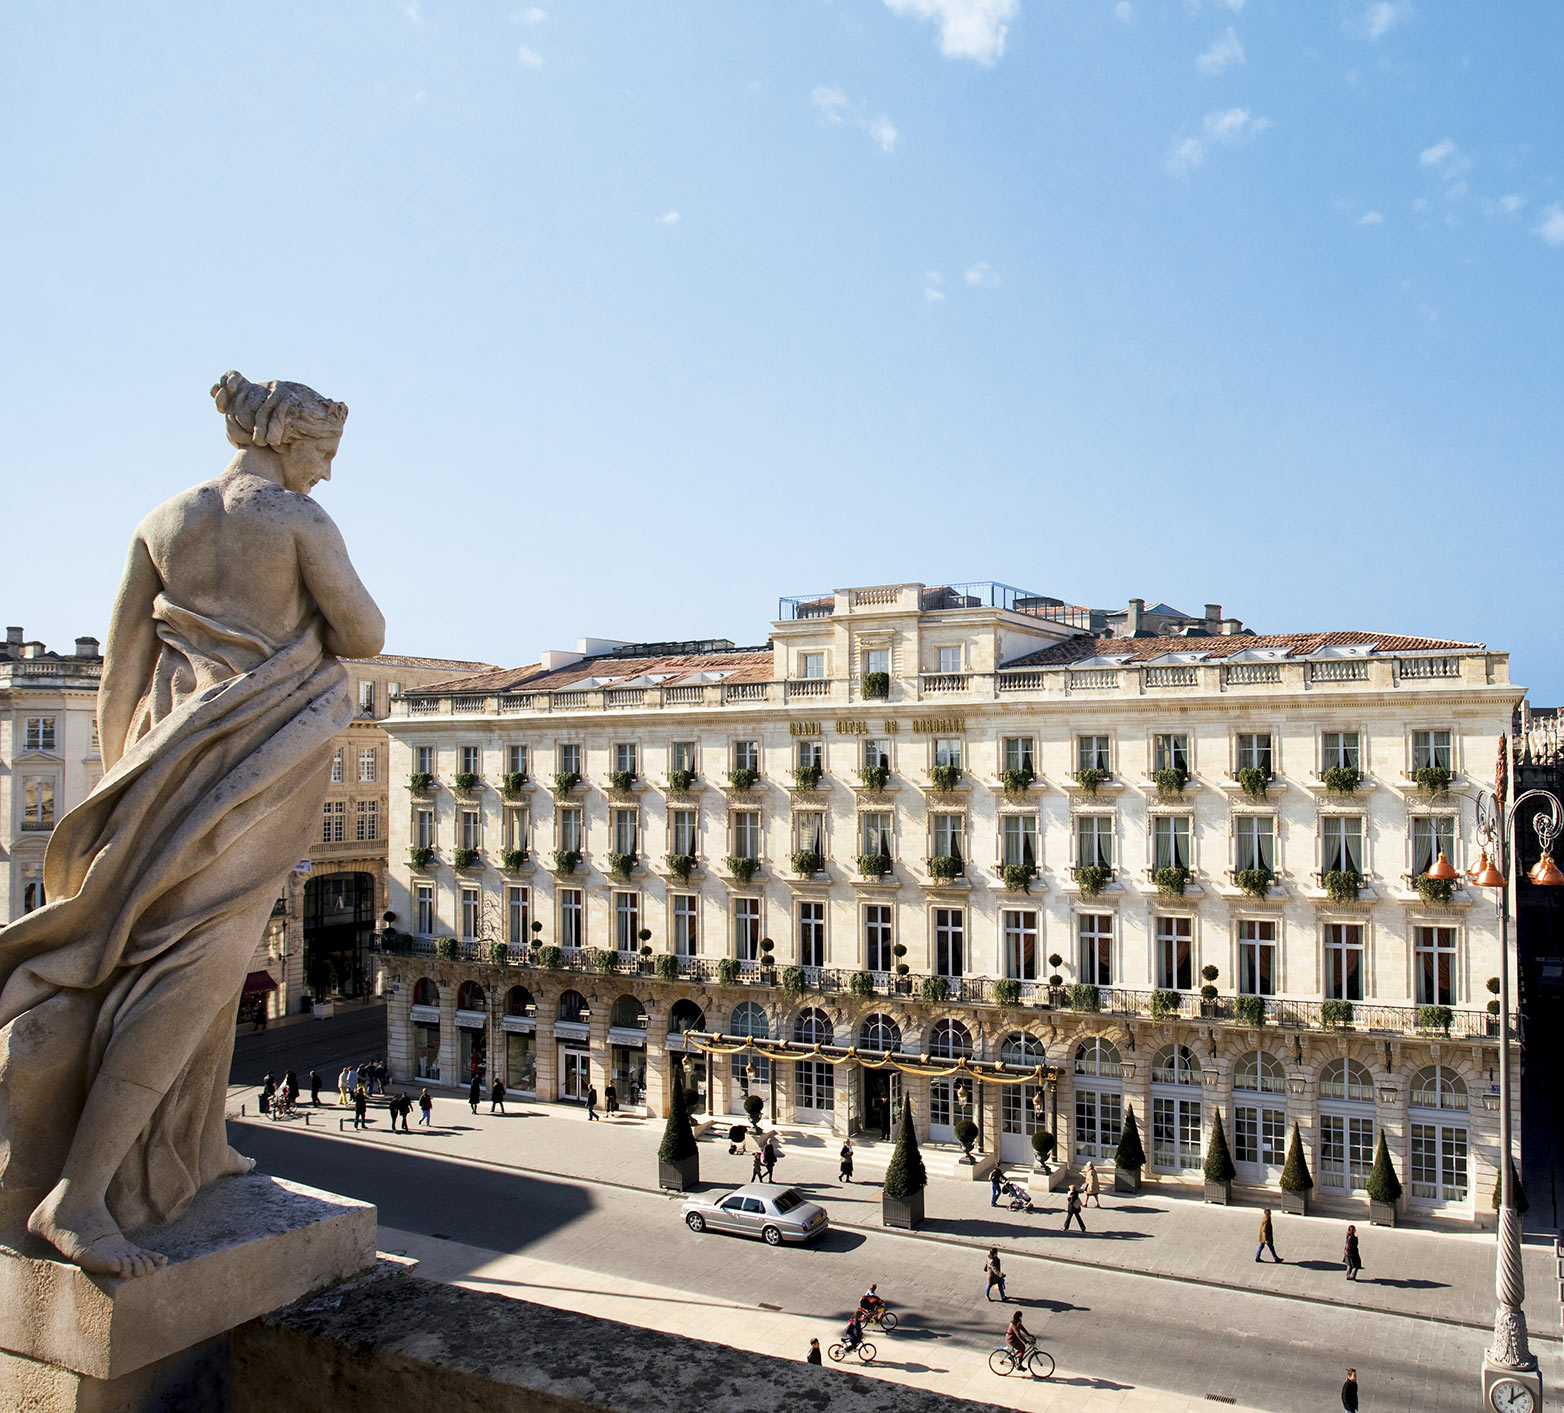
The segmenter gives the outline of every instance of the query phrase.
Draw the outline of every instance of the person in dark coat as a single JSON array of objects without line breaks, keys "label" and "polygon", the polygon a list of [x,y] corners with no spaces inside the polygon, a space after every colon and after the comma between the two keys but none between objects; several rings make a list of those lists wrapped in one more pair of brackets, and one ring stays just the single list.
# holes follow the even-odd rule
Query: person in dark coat
[{"label": "person in dark coat", "polygon": [[1355,1369],[1349,1368],[1346,1372],[1346,1378],[1343,1385],[1341,1394],[1344,1413],[1357,1413],[1359,1406],[1357,1377]]},{"label": "person in dark coat", "polygon": [[475,1074],[471,1081],[469,1089],[469,1102],[471,1111],[475,1116],[478,1111],[478,1105],[482,1096],[482,1086],[479,1078]]},{"label": "person in dark coat", "polygon": [[880,1119],[880,1126],[883,1140],[889,1140],[891,1135],[890,1105],[888,1097],[882,1096],[879,1101]]},{"label": "person in dark coat", "polygon": [[818,1338],[811,1338],[807,1355],[806,1362],[816,1365],[822,1365],[821,1351]]},{"label": "person in dark coat", "polygon": [[1282,1264],[1282,1258],[1277,1254],[1274,1244],[1272,1220],[1270,1209],[1263,1209],[1258,1231],[1258,1243],[1255,1261],[1260,1262],[1262,1258],[1261,1253],[1268,1248],[1275,1263]]},{"label": "person in dark coat", "polygon": [[604,1096],[606,1112],[611,1115],[617,1114],[619,1106],[617,1088],[612,1082],[605,1086]]},{"label": "person in dark coat", "polygon": [[368,1094],[364,1085],[360,1084],[354,1091],[353,1097],[354,1107],[354,1114],[353,1127],[358,1128],[367,1127],[367,1120]]},{"label": "person in dark coat", "polygon": [[300,1091],[296,1071],[290,1070],[285,1073],[284,1082],[290,1096],[297,1100]]},{"label": "person in dark coat", "polygon": [[321,1107],[320,1095],[322,1088],[322,1081],[317,1071],[312,1069],[310,1073],[311,1102],[314,1107]]},{"label": "person in dark coat", "polygon": [[840,1164],[839,1179],[844,1183],[851,1185],[854,1161],[853,1149],[850,1140],[845,1140],[840,1152]]},{"label": "person in dark coat", "polygon": [[1066,1207],[1066,1219],[1063,1230],[1068,1231],[1072,1220],[1076,1222],[1083,1234],[1086,1230],[1082,1216],[1082,1204],[1078,1185],[1072,1184],[1068,1195]]},{"label": "person in dark coat", "polygon": [[997,1162],[992,1169],[990,1174],[991,1196],[990,1208],[997,1207],[1005,1180],[1005,1176],[1000,1166]]},{"label": "person in dark coat", "polygon": [[996,1247],[990,1247],[985,1267],[986,1282],[985,1299],[992,1301],[992,1292],[995,1287],[999,1289],[1001,1302],[1007,1301],[1004,1276],[1000,1257]]},{"label": "person in dark coat", "polygon": [[505,1113],[504,1104],[506,1093],[505,1086],[500,1079],[496,1077],[491,1092],[491,1115],[497,1111],[501,1114]]},{"label": "person in dark coat", "polygon": [[751,1182],[757,1182],[762,1179],[764,1162],[762,1150],[758,1148],[754,1151],[752,1158],[752,1165]]},{"label": "person in dark coat", "polygon": [[259,1106],[261,1114],[268,1114],[272,1099],[276,1091],[276,1083],[272,1071],[267,1071],[263,1078],[259,1102]]},{"label": "person in dark coat", "polygon": [[762,1159],[765,1169],[765,1176],[768,1183],[774,1182],[774,1169],[779,1156],[774,1137],[768,1137],[762,1151]]},{"label": "person in dark coat", "polygon": [[432,1098],[428,1089],[424,1087],[421,1091],[418,1102],[420,1110],[420,1120],[421,1126],[431,1126],[432,1108]]},{"label": "person in dark coat", "polygon": [[1346,1278],[1351,1281],[1356,1281],[1362,1265],[1355,1225],[1348,1225],[1346,1233],[1344,1249],[1344,1263],[1346,1267]]},{"label": "person in dark coat", "polygon": [[598,1093],[595,1086],[589,1084],[586,1099],[587,1116],[590,1121],[600,1120],[596,1111],[598,1100]]}]

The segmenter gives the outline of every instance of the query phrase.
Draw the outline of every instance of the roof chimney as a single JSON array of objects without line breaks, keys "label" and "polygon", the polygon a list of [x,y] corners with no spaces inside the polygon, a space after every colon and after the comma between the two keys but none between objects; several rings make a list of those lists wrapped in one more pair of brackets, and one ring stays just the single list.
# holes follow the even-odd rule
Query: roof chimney
[{"label": "roof chimney", "polygon": [[1215,627],[1222,620],[1222,606],[1218,604],[1206,603],[1204,617],[1207,625],[1214,633]]},{"label": "roof chimney", "polygon": [[1133,598],[1128,601],[1128,607],[1125,626],[1125,637],[1135,637],[1139,631],[1141,615],[1145,612],[1144,598]]},{"label": "roof chimney", "polygon": [[6,630],[6,643],[8,647],[15,648],[20,647],[23,641],[24,629],[20,626],[9,626]]},{"label": "roof chimney", "polygon": [[75,644],[75,656],[79,658],[96,658],[100,655],[99,650],[99,640],[90,636],[76,637]]}]

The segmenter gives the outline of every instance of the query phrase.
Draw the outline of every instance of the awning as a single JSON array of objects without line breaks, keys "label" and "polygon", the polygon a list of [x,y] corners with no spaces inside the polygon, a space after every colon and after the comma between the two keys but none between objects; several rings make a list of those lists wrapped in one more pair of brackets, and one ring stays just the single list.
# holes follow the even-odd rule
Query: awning
[{"label": "awning", "polygon": [[242,990],[245,994],[277,989],[277,983],[267,971],[258,971],[247,974]]}]

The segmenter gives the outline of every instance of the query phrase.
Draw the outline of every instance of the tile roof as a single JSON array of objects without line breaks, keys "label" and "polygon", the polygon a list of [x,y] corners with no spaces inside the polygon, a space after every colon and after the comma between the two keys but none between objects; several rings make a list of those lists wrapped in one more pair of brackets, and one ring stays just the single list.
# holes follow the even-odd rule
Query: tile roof
[{"label": "tile roof", "polygon": [[1092,657],[1126,657],[1132,661],[1143,661],[1168,653],[1193,653],[1213,660],[1256,649],[1285,649],[1286,657],[1308,657],[1330,647],[1358,646],[1383,654],[1447,650],[1483,650],[1484,644],[1353,630],[1333,632],[1197,637],[1125,638],[1097,639],[1083,634],[1002,664],[1006,668],[1062,665]]},{"label": "tile roof", "polygon": [[403,695],[467,693],[488,695],[522,691],[566,690],[589,679],[599,679],[610,684],[654,675],[665,679],[661,685],[675,685],[693,675],[706,672],[726,674],[721,680],[735,682],[763,682],[773,680],[773,654],[769,648],[702,654],[649,657],[593,656],[553,671],[545,671],[540,664],[498,670],[409,691]]},{"label": "tile roof", "polygon": [[494,664],[478,661],[446,659],[442,658],[388,654],[381,654],[373,657],[353,660],[370,663],[379,666],[439,669],[449,669],[454,671],[479,672],[496,670]]}]

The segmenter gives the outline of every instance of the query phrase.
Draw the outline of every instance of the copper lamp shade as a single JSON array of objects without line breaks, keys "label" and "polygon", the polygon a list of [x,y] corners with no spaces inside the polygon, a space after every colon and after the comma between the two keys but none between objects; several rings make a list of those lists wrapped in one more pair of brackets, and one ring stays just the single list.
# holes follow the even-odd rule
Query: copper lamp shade
[{"label": "copper lamp shade", "polygon": [[1557,886],[1564,885],[1564,874],[1553,861],[1550,854],[1545,851],[1535,866],[1530,870],[1528,875],[1532,882],[1539,886]]},{"label": "copper lamp shade", "polygon": [[1481,856],[1478,868],[1474,877],[1475,886],[1483,888],[1501,888],[1505,886],[1506,880],[1504,875],[1494,864],[1484,850]]},{"label": "copper lamp shade", "polygon": [[1455,881],[1459,875],[1450,863],[1444,851],[1440,850],[1436,862],[1428,870],[1426,876],[1431,879],[1442,881]]}]

